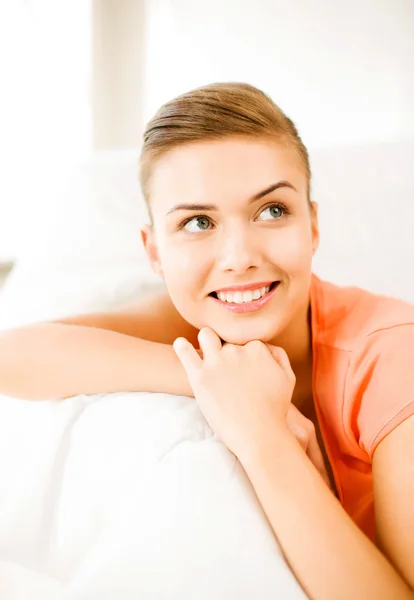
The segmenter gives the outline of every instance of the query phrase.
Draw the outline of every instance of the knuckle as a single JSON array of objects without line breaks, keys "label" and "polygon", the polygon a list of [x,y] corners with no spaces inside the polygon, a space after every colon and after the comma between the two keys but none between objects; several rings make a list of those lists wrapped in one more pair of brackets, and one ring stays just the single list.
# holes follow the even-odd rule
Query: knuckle
[{"label": "knuckle", "polygon": [[302,425],[295,418],[291,419],[287,418],[287,424],[290,430],[298,441],[302,444],[302,443],[306,444],[308,440],[308,434],[306,428]]},{"label": "knuckle", "polygon": [[279,359],[280,360],[289,360],[286,352],[282,347],[278,346],[274,348],[275,355],[276,353]]},{"label": "knuckle", "polygon": [[257,352],[261,351],[263,348],[263,343],[259,340],[255,339],[248,342],[246,345],[247,348],[252,351]]},{"label": "knuckle", "polygon": [[300,427],[296,429],[296,433],[295,436],[300,443],[305,447],[307,446],[308,438],[307,431]]},{"label": "knuckle", "polygon": [[225,354],[231,354],[236,352],[237,348],[234,344],[227,343],[223,346],[222,351],[222,353]]},{"label": "knuckle", "polygon": [[301,425],[297,425],[297,427],[296,429],[299,437],[303,438],[307,438],[307,433],[308,435],[307,429]]},{"label": "knuckle", "polygon": [[312,436],[316,435],[316,430],[315,425],[311,420],[307,420],[307,425],[306,423],[308,434]]},{"label": "knuckle", "polygon": [[234,360],[238,355],[240,350],[238,346],[231,344],[227,344],[223,347],[222,352],[222,356],[225,358]]}]

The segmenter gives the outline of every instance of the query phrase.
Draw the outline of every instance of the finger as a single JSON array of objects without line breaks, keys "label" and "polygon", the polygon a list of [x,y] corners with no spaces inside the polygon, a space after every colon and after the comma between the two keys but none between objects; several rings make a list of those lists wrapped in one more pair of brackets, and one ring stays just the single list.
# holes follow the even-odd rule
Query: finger
[{"label": "finger", "polygon": [[316,447],[312,441],[308,446],[307,453],[309,458],[327,485],[328,487],[332,489],[331,480],[330,482],[329,476],[326,469],[322,454],[318,446]]},{"label": "finger", "polygon": [[322,453],[315,434],[310,436],[309,435],[308,447],[307,452],[309,457],[313,463],[319,471],[325,471],[325,465]]},{"label": "finger", "polygon": [[173,348],[187,373],[188,374],[201,367],[202,363],[202,359],[201,358],[196,350],[190,342],[184,338],[180,337],[175,340],[173,344]]},{"label": "finger", "polygon": [[309,436],[307,451],[307,455],[322,477],[327,485],[331,488],[331,484],[326,468],[322,452],[321,450],[315,433]]},{"label": "finger", "polygon": [[320,448],[316,434],[315,428],[311,422],[292,404],[290,404],[286,420],[290,430],[295,436],[310,460],[330,488],[331,484],[326,469],[322,452]]},{"label": "finger", "polygon": [[270,353],[274,359],[280,366],[285,372],[295,377],[295,375],[292,369],[289,358],[286,352],[283,348],[272,345],[267,343],[266,345]]},{"label": "finger", "polygon": [[286,422],[290,430],[300,444],[303,450],[307,453],[309,439],[307,427],[306,419],[294,405],[290,403],[286,418]]},{"label": "finger", "polygon": [[209,327],[206,327],[201,329],[198,335],[199,344],[203,354],[203,358],[208,360],[218,354],[222,349],[222,345],[220,337]]},{"label": "finger", "polygon": [[308,441],[308,445],[307,452],[310,458],[313,463],[319,470],[324,467],[324,463],[323,456],[318,443],[316,437],[310,436]]}]

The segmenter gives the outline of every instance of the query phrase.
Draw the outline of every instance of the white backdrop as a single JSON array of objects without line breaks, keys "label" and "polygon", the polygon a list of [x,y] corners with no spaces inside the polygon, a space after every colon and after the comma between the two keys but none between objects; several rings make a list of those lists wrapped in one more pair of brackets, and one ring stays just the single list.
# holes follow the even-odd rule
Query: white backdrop
[{"label": "white backdrop", "polygon": [[[329,0],[254,0],[199,1],[183,0],[145,0],[145,12],[137,11],[135,0],[105,2],[105,28],[114,23],[112,35],[105,29],[109,46],[120,51],[110,61],[97,60],[93,67],[100,72],[107,89],[116,89],[116,102],[97,103],[108,107],[104,121],[111,124],[111,139],[116,148],[139,149],[140,138],[129,133],[140,129],[162,102],[197,85],[219,80],[245,80],[265,89],[297,124],[303,139],[318,163],[315,199],[322,199],[324,254],[335,265],[334,255],[345,264],[339,277],[351,268],[347,256],[364,257],[370,272],[369,285],[375,268],[375,286],[383,276],[381,266],[399,280],[400,289],[405,293],[407,282],[400,279],[411,270],[411,258],[414,254],[411,232],[414,210],[411,168],[414,133],[414,3],[410,0],[368,0],[334,4]],[[4,60],[3,82],[8,81],[0,108],[2,177],[0,183],[0,260],[18,257],[22,263],[31,264],[30,272],[42,275],[43,262],[35,266],[31,257],[56,253],[54,245],[45,243],[45,231],[57,237],[56,216],[63,220],[72,201],[58,172],[72,156],[80,156],[91,149],[92,129],[103,138],[96,112],[90,110],[90,52],[91,30],[98,28],[96,4],[89,1],[22,0],[0,5],[0,17],[8,7],[9,20],[0,18],[0,57]],[[86,204],[97,201],[84,190],[80,193]],[[81,230],[82,214],[70,221]],[[355,270],[346,275],[346,281],[357,279]],[[130,101],[142,96],[134,112]],[[127,49],[133,48],[127,61],[122,59]],[[69,236],[82,234],[67,227]],[[142,13],[145,17],[144,28],[139,26]],[[397,260],[400,267],[397,271],[392,267]],[[324,152],[322,161],[315,152]],[[363,279],[363,260],[359,271]]]},{"label": "white backdrop", "polygon": [[335,2],[329,0],[214,0],[204,1],[182,0],[147,0],[147,28],[145,90],[146,99],[145,118],[149,117],[158,106],[170,97],[211,81],[228,80],[247,81],[264,89],[297,124],[306,144],[314,148],[345,146],[404,139],[414,137],[414,2],[410,0],[354,0]]},{"label": "white backdrop", "polygon": [[0,262],[14,259],[22,252],[30,252],[25,239],[47,216],[49,197],[46,190],[54,179],[54,189],[58,188],[61,174],[66,168],[91,151],[91,115],[89,101],[90,57],[90,0],[12,0],[0,0],[0,75],[1,89],[0,112]]}]

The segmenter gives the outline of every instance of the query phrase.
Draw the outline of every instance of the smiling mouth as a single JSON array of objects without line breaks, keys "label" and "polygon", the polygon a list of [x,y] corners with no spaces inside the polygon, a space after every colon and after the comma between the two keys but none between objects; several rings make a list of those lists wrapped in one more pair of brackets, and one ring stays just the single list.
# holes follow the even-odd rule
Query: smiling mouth
[{"label": "smiling mouth", "polygon": [[246,304],[259,301],[265,296],[273,291],[280,282],[278,281],[274,281],[268,286],[264,286],[261,288],[257,288],[253,290],[236,291],[218,292],[213,292],[209,294],[209,296],[224,303],[233,304]]}]

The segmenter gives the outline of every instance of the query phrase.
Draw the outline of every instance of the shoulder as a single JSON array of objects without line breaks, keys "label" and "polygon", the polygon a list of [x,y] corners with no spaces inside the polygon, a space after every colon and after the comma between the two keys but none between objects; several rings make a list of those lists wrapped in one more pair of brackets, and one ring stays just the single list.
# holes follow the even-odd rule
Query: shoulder
[{"label": "shoulder", "polygon": [[317,342],[350,352],[358,352],[371,348],[375,352],[404,340],[409,344],[414,332],[414,304],[398,299],[373,293],[355,286],[340,286],[320,279],[313,274],[311,288],[312,328]]},{"label": "shoulder", "polygon": [[403,322],[376,329],[362,338],[349,356],[349,362],[345,384],[345,397],[347,398],[349,414],[355,425],[354,430],[359,432],[359,444],[371,458],[377,446],[384,438],[407,418],[414,414],[414,322],[410,323]]},{"label": "shoulder", "polygon": [[312,332],[315,336],[315,354],[324,367],[323,372],[336,380],[336,387],[323,383],[330,391],[328,395],[332,403],[332,390],[337,390],[337,401],[342,423],[348,434],[365,453],[372,457],[374,450],[383,438],[409,416],[414,413],[414,305],[394,298],[378,295],[356,287],[344,287],[314,279],[312,283],[311,299],[312,313]]}]

